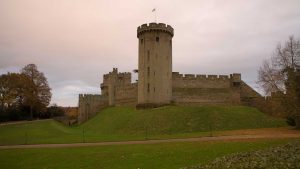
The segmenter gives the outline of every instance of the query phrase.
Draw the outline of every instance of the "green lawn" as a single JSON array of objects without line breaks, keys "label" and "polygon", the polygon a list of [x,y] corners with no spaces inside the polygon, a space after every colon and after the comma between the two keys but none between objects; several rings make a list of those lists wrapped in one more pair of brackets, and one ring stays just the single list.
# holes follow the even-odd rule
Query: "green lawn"
[{"label": "green lawn", "polygon": [[253,108],[242,106],[204,106],[200,107],[186,106],[168,106],[152,109],[140,110],[130,107],[114,107],[108,108],[102,111],[95,117],[81,125],[72,127],[68,127],[52,120],[46,121],[41,121],[23,124],[0,126],[0,144],[16,144],[59,143],[107,141],[157,139],[167,138],[190,137],[205,136],[209,135],[211,131],[218,131],[244,129],[279,127],[286,126],[285,121],[281,119],[275,119],[268,116]]},{"label": "green lawn", "polygon": [[0,150],[0,160],[1,168],[12,169],[52,169],[56,168],[73,169],[138,169],[177,169],[182,167],[206,163],[218,157],[232,153],[256,150],[278,145],[292,141],[288,139],[271,140],[263,139],[261,140],[236,141],[224,142],[220,141],[216,142],[200,142],[178,143],[170,143],[146,145],[118,145],[89,147],[67,148],[42,148],[20,149],[14,149]]}]

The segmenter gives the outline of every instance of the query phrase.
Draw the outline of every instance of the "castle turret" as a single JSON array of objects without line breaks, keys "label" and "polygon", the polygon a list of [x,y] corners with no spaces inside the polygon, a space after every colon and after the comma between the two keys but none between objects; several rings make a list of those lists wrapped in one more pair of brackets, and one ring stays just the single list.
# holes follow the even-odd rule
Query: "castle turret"
[{"label": "castle turret", "polygon": [[161,23],[150,23],[149,25],[145,24],[142,25],[137,28],[137,36],[139,40],[139,44],[138,71],[138,105],[156,105],[167,104],[171,102],[172,94],[172,38],[174,34],[174,30],[171,26]]},{"label": "castle turret", "polygon": [[131,73],[127,72],[119,73],[117,68],[113,68],[113,71],[103,75],[103,83],[101,83],[101,87],[102,95],[104,96],[108,96],[108,101],[110,106],[114,106],[115,105],[116,95],[116,88],[119,86],[131,85]]}]

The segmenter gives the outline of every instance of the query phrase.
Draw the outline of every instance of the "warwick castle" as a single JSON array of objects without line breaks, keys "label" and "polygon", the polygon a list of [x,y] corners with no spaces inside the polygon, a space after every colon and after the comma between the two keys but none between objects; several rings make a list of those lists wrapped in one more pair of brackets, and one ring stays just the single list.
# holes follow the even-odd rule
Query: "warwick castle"
[{"label": "warwick castle", "polygon": [[262,97],[241,79],[241,74],[235,73],[228,75],[206,75],[182,74],[172,71],[172,39],[174,35],[174,29],[169,25],[162,23],[151,23],[142,25],[137,28],[138,48],[138,82],[132,83],[131,72],[118,72],[118,68],[113,68],[113,70],[107,74],[103,75],[103,81],[101,84],[101,94],[97,95],[83,94],[79,94],[78,122],[82,123],[94,115],[102,109],[109,106],[117,106],[122,105],[135,106],[138,108],[152,108],[168,104],[189,105],[221,104],[228,105],[244,105],[253,106],[255,99]]}]

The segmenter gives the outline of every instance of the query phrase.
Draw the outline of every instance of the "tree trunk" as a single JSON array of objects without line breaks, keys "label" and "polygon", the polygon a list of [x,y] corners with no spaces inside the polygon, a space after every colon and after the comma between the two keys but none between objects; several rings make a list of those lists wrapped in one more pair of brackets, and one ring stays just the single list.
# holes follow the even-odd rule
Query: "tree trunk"
[{"label": "tree trunk", "polygon": [[30,120],[33,120],[33,108],[34,107],[30,106]]},{"label": "tree trunk", "polygon": [[300,115],[298,115],[295,117],[296,129],[300,129]]}]

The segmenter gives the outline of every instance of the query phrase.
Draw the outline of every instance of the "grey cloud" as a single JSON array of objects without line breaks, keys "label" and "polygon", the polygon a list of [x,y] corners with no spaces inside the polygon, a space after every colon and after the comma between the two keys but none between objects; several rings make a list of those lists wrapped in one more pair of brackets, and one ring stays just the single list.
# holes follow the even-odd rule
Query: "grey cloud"
[{"label": "grey cloud", "polygon": [[[300,1],[296,0],[254,0],[250,1],[238,0],[223,1],[219,0],[208,1],[196,0],[182,1],[178,0],[148,1],[133,0],[127,1],[118,0],[106,1],[91,0],[87,1],[82,0],[74,1],[48,0],[1,0],[0,5],[0,74],[9,71],[17,71],[29,63],[36,63],[39,69],[45,73],[53,90],[53,101],[61,105],[77,105],[77,93],[99,93],[99,84],[102,80],[102,75],[111,71],[113,67],[118,67],[120,71],[131,71],[137,67],[137,48],[136,27],[144,23],[154,21],[154,16],[151,9],[157,7],[158,22],[164,22],[173,26],[175,30],[175,35],[173,39],[173,70],[184,73],[211,74],[229,74],[235,72],[241,72],[244,80],[254,87],[258,68],[262,61],[271,55],[278,42],[284,42],[290,34],[300,39]],[[132,76],[136,79],[136,75]]]}]

